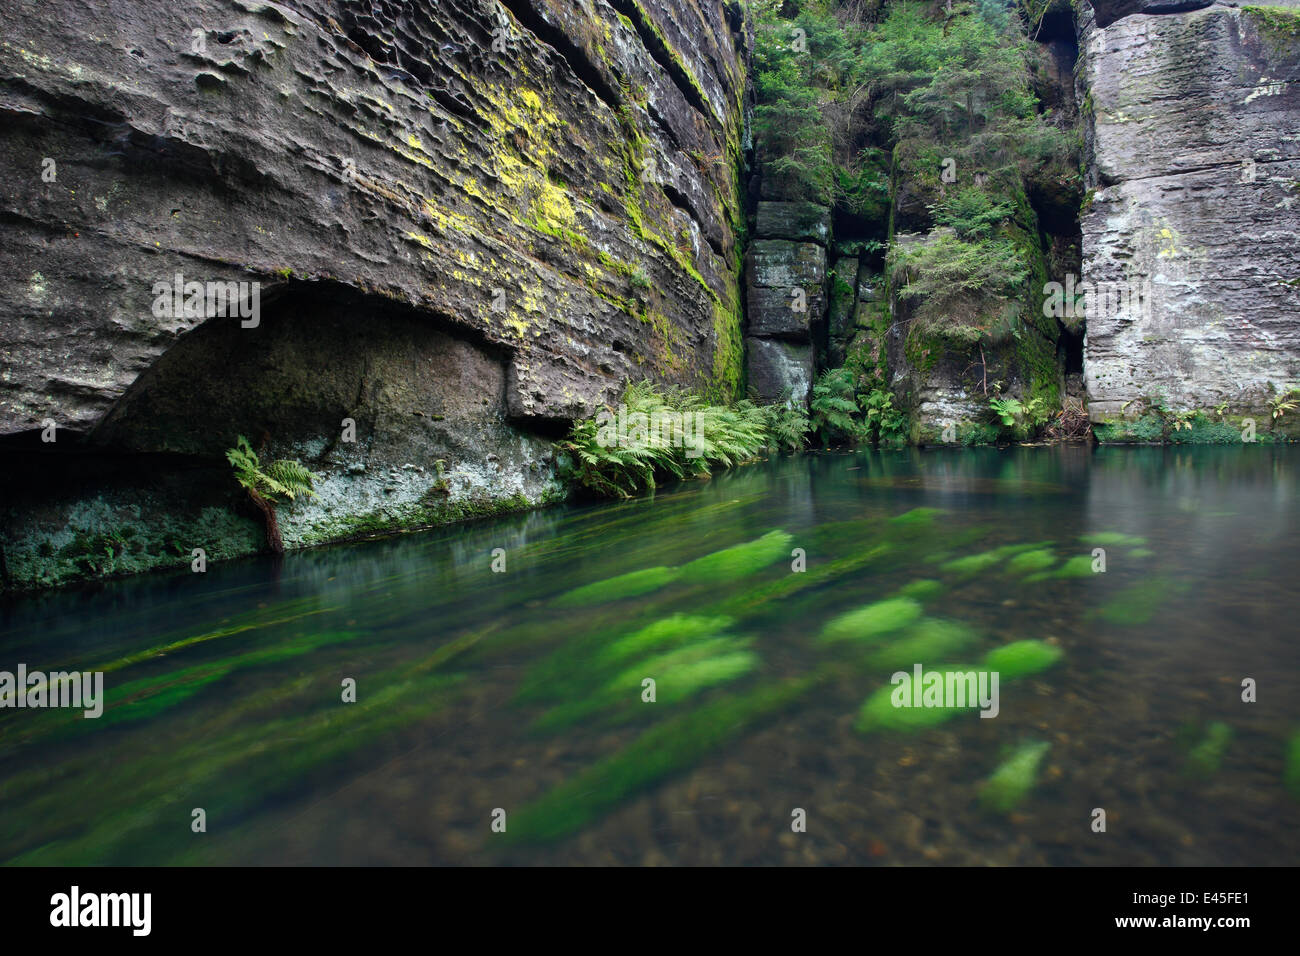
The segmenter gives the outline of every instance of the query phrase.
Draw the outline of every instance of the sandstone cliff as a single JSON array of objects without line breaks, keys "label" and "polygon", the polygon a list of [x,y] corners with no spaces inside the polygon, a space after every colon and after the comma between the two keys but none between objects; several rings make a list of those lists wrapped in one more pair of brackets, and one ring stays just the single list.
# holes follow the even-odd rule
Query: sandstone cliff
[{"label": "sandstone cliff", "polygon": [[[689,385],[728,400],[742,376],[739,231],[748,31],[740,6],[696,0],[285,0],[97,0],[10,0],[0,11],[0,163],[4,240],[0,247],[0,436],[34,487],[12,487],[6,506],[9,575],[20,585],[58,579],[82,551],[106,550],[118,570],[176,561],[196,546],[224,555],[257,547],[256,525],[232,497],[222,453],[242,433],[275,455],[302,458],[319,476],[320,497],[284,516],[289,545],[429,523],[557,497],[553,440],[569,422],[614,399],[629,376]],[[257,289],[257,318],[159,306],[160,291],[193,283],[235,291],[246,311]]]},{"label": "sandstone cliff", "polygon": [[[1300,378],[1300,65],[1300,14],[1291,2],[1267,7],[1240,7],[1201,3],[1102,4],[1082,7],[1079,84],[1089,141],[1091,200],[1082,217],[1083,279],[1102,292],[1135,290],[1088,311],[1085,364],[1090,414],[1094,422],[1135,418],[1159,403],[1175,409],[1222,409],[1227,415],[1269,421],[1268,400]],[[1105,437],[1131,434],[1118,423],[1098,431]]]}]

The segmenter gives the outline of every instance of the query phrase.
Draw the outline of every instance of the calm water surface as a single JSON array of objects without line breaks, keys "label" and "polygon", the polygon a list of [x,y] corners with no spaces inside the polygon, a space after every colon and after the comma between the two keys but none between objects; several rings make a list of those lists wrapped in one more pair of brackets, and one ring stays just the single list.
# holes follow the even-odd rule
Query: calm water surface
[{"label": "calm water surface", "polygon": [[[108,703],[100,720],[55,710],[0,710],[0,860],[16,864],[1170,864],[1295,864],[1300,853],[1300,781],[1287,794],[1287,751],[1300,727],[1300,559],[1296,491],[1300,450],[1290,448],[1100,449],[1066,447],[816,455],[779,459],[662,491],[652,500],[559,508],[486,524],[289,555],[279,568],[264,558],[21,600],[0,617],[0,668],[103,670]],[[1061,654],[1052,666],[1003,683],[996,720],[964,711],[922,728],[862,719],[864,702],[913,662],[976,666],[992,649],[1031,640]],[[1009,759],[1018,803],[994,808],[987,783]],[[1258,702],[1241,702],[1241,681],[1257,681]],[[206,810],[207,833],[191,832],[192,809]],[[1094,808],[1106,810],[1106,833],[1091,831]],[[356,680],[356,703],[341,702],[344,680]],[[1092,573],[1095,547],[1105,548],[1105,573]],[[791,832],[796,807],[806,813],[806,833]],[[643,702],[643,679],[655,679],[656,701]],[[493,549],[504,549],[505,572],[493,573]]]}]

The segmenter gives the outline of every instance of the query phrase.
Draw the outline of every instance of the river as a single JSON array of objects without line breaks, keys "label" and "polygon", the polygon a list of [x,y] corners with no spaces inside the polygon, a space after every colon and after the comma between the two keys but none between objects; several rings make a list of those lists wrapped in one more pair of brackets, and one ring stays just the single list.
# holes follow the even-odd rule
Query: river
[{"label": "river", "polygon": [[[205,573],[152,574],[13,600],[0,611],[0,670],[103,672],[105,700],[98,720],[71,709],[0,709],[0,861],[16,864],[643,864],[1252,865],[1294,863],[1300,850],[1300,543],[1296,493],[1300,448],[1097,448],[1078,446],[850,452],[783,457],[662,489],[651,499],[564,506],[480,524],[210,566]],[[913,721],[880,703],[894,672],[945,665],[974,667],[1018,654],[1003,670],[996,718],[958,709]]]}]

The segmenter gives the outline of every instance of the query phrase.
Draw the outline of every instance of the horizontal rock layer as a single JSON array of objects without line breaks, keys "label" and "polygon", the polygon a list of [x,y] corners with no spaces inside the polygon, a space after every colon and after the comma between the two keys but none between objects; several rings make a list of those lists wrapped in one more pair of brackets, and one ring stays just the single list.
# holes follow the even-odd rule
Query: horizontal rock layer
[{"label": "horizontal rock layer", "polygon": [[[545,501],[555,493],[553,441],[571,421],[615,401],[630,377],[691,386],[726,400],[738,391],[743,371],[739,249],[741,146],[749,35],[740,6],[699,0],[315,0],[198,0],[184,5],[153,0],[10,0],[0,12],[0,436],[31,443],[46,425],[103,453],[180,454],[224,467],[223,453],[241,432],[277,457],[300,457],[318,475],[321,497],[283,516],[288,543],[328,539],[350,512],[369,530],[408,526],[489,503]],[[186,292],[189,283],[233,292],[229,306]],[[343,417],[356,422],[357,445],[339,444]]]},{"label": "horizontal rock layer", "polygon": [[1225,403],[1235,413],[1267,414],[1267,399],[1300,378],[1300,141],[1300,11],[1276,7],[1262,11],[1215,5],[1189,12],[1125,16],[1102,28],[1083,15],[1081,85],[1092,150],[1093,198],[1082,219],[1085,292],[1093,296],[1086,317],[1085,379],[1093,421],[1136,414],[1157,402],[1175,409],[1212,409]]},{"label": "horizontal rock layer", "polygon": [[[270,290],[289,276],[399,302],[503,350],[508,371],[507,406],[512,418],[568,419],[613,397],[634,368],[687,384],[735,386],[738,363],[734,234],[742,44],[718,5],[668,0],[655,7],[515,0],[503,7],[478,0],[415,3],[308,0],[280,4],[212,0],[183,6],[151,0],[90,5],[19,0],[0,12],[0,90],[6,231],[0,306],[6,370],[0,402],[0,432],[23,430],[46,420],[90,430],[139,374],[203,317],[158,318],[152,287],[179,272],[191,280],[258,280]],[[648,277],[663,330],[656,331],[629,306],[629,278],[639,270]]]}]

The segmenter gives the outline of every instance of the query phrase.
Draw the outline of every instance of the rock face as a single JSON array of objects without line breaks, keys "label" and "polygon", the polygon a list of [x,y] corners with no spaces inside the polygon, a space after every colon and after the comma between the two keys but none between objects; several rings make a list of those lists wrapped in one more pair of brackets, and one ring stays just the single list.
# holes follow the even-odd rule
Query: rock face
[{"label": "rock face", "polygon": [[747,251],[745,276],[748,322],[746,348],[750,392],[763,401],[807,402],[816,363],[815,345],[824,338],[827,304],[827,251],[831,230],[830,209],[810,203],[765,201],[758,203],[754,240]]},{"label": "rock face", "polygon": [[833,367],[843,366],[848,344],[855,331],[858,300],[857,278],[860,266],[860,258],[853,256],[844,256],[835,260],[830,275],[827,318],[828,348],[829,364]]},{"label": "rock face", "polygon": [[[1268,420],[1268,398],[1300,379],[1300,139],[1300,9],[1184,5],[1206,8],[1163,15],[1123,15],[1119,7],[1099,7],[1095,23],[1086,8],[1081,21],[1081,99],[1091,147],[1092,202],[1082,217],[1084,294],[1088,294],[1084,372],[1093,422],[1138,415],[1158,402],[1174,410],[1216,409]],[[1175,7],[1144,4],[1152,12]]]},{"label": "rock face", "polygon": [[762,401],[786,401],[802,404],[808,400],[814,374],[812,345],[750,336],[746,341],[748,364],[748,376],[751,389]]},{"label": "rock face", "polygon": [[1212,5],[1215,0],[1099,0],[1093,6],[1097,26],[1105,27],[1118,20],[1132,14],[1166,14],[1201,9]]},{"label": "rock face", "polygon": [[[698,0],[505,0],[291,0],[202,0],[182,5],[154,0],[10,0],[0,11],[0,157],[5,238],[0,251],[0,435],[33,476],[35,509],[8,507],[9,541],[53,535],[54,558],[12,576],[19,587],[59,574],[57,554],[78,533],[69,511],[40,494],[40,470],[69,455],[184,455],[190,467],[222,467],[222,452],[242,433],[277,457],[300,457],[319,477],[321,496],[283,516],[289,543],[425,524],[447,517],[546,500],[559,494],[552,440],[571,421],[615,399],[630,376],[692,386],[724,400],[738,391],[743,368],[737,232],[748,28],[739,7]],[[118,501],[147,532],[156,491],[124,488]],[[37,437],[52,425],[62,457]],[[355,421],[356,443],[341,439],[343,418]]]},{"label": "rock face", "polygon": [[815,243],[825,247],[831,240],[831,222],[830,211],[827,207],[807,202],[784,202],[762,201],[757,204],[756,223],[756,234],[761,237]]}]

